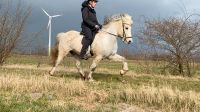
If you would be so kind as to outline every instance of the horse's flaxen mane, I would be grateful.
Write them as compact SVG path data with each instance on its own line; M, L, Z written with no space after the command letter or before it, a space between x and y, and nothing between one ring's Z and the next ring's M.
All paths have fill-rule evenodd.
M121 19L123 17L130 16L127 14L114 14L116 15L106 16L104 19L104 25L106 25L110 23L110 22L117 21Z

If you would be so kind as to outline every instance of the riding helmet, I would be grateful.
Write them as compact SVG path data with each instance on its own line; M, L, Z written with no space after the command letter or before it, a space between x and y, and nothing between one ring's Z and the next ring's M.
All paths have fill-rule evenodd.
M87 2L92 1L98 2L98 0L88 0L89 1Z

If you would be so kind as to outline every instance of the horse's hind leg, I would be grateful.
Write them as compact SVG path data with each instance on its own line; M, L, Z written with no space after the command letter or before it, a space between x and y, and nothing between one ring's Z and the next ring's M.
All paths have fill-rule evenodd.
M50 75L53 75L55 71L56 68L67 54L68 54L70 50L65 50L67 51L61 50L59 49L58 51L58 55L54 65L53 66L53 67L50 72Z
M120 75L125 75L128 71L128 65L127 60L123 57L117 54L111 56L108 58L114 61L124 62L123 63L123 67L121 71L120 69Z
M89 81L93 81L92 73L94 72L97 66L102 59L102 56L96 56L92 63L92 65L90 67L90 71L87 77L87 78Z

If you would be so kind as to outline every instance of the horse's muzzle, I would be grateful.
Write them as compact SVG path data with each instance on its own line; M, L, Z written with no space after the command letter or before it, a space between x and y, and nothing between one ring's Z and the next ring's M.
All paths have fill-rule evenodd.
M126 40L127 44L131 44L132 42L132 37L127 37Z
M128 44L131 44L132 42L133 41L128 41Z

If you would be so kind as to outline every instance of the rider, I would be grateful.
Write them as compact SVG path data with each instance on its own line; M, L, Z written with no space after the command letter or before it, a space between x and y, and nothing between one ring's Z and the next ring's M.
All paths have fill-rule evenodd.
M91 46L92 43L97 32L101 29L102 25L99 24L97 19L95 10L94 10L96 6L96 3L99 1L97 0L87 0L82 3L82 10L81 8L82 15L82 19L83 19L81 27L82 29L83 34L85 35L83 39L85 40L82 42L83 46L80 53L80 59L84 59L86 60L89 58L86 55L87 50L89 46Z

